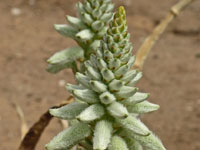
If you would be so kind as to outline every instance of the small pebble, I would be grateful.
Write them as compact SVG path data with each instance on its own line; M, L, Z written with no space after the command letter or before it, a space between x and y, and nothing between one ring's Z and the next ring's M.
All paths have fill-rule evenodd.
M66 81L64 80L59 80L58 84L60 87L64 87L66 85Z
M11 14L14 16L18 16L22 13L21 9L17 8L12 8L11 10Z

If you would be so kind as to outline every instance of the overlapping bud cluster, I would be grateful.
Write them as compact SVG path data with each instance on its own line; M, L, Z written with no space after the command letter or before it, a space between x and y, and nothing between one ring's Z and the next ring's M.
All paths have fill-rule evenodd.
M88 150L143 150L143 148L150 150L165 150L165 149L159 139L139 120L138 116L141 114L151 112L156 110L160 107L145 100L150 96L146 93L138 92L138 88L134 87L136 82L142 77L142 74L136 70L131 70L135 60L135 56L132 56L132 45L129 40L130 36L128 32L125 11L123 7L120 7L116 13L104 38L101 43L101 45L95 53L90 55L90 59L85 62L85 73L76 73L76 79L78 83L77 85L68 84L67 87L68 91L74 96L75 102L57 109L51 109L50 113L59 118L70 120L76 120L73 125L56 136L46 147L49 150L66 150L71 148L77 144Z
M113 15L114 4L111 3L111 0L85 0L84 4L80 2L77 3L77 7L78 13L80 18L73 17L71 16L67 16L67 21L68 21L70 25L55 25L56 30L63 35L67 37L70 37L77 41L81 47L85 50L85 54L87 54L87 58L88 57L92 49L96 49L99 45L102 38L105 34L107 30L107 26L110 20L112 19Z

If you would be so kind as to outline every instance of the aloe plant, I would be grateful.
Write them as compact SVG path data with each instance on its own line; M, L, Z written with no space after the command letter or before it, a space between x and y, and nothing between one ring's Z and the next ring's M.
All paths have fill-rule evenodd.
M142 73L136 70L131 69L136 58L132 54L132 46L126 20L126 16L124 8L120 7L114 15L112 20L106 33L100 41L100 45L91 53L84 60L84 65L82 71L77 71L75 76L77 83L76 85L68 84L67 89L73 96L75 101L72 103L63 107L49 110L50 114L61 119L65 119L69 121L70 127L66 129L53 138L46 146L46 150L70 150L74 149L91 150L153 150L165 150L165 149L158 137L157 137L140 121L139 116L141 114L148 113L159 109L158 105L151 103L147 101L150 94L139 92L135 85L142 76ZM96 2L99 0L89 0L86 2ZM85 10L86 5L84 5Z

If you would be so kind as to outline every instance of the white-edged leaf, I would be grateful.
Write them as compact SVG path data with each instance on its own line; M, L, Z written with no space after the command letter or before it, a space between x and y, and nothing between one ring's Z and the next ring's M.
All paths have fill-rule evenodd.
M119 136L113 136L111 139L111 143L109 145L108 150L129 150L126 143L124 139L123 139ZM129 149L132 150L134 149Z
M106 13L101 16L100 20L104 22L108 22L112 19L113 15L113 13L109 12L111 13Z
M106 91L107 92L102 93L99 97L102 103L107 105L108 104L112 103L112 102L116 101L116 97L112 94L110 92Z
M78 123L61 132L56 136L47 144L46 144L45 148L48 150L65 150L69 149L80 141L84 139L89 136L90 136L91 132L91 131L90 127L86 124L82 123Z
M159 105L151 103L147 101L143 101L145 102L138 103L133 106L129 106L128 109L129 112L132 113L140 114L147 113L158 110L159 109Z
M56 117L63 119L73 119L81 113L84 109L88 107L88 104L84 103L76 102L74 102L72 103L59 108L54 108L49 110L50 114Z
M107 86L103 83L99 81L92 80L90 81L91 87L94 91L95 91L99 93L102 93L107 91Z
M134 79L133 79L126 85L132 86L138 82L142 77L142 72L139 72Z
M82 30L76 34L76 37L80 38L82 40L91 40L94 36L94 34L91 30L87 29L83 29L85 30Z
M124 105L118 102L114 102L108 106L107 109L110 114L114 117L119 118L123 118L127 117L129 113L128 112L125 106L122 106Z
M120 98L126 98L130 97L134 95L138 89L138 88L127 86L123 86L119 91L115 93L116 96Z
M166 150L159 138L152 133L150 135L146 136L142 136L134 134L132 134L132 137L136 140L147 149L150 150Z
M86 27L82 21L78 18L70 16L67 15L66 17L69 23L73 26L79 29L83 29L86 28Z
M71 26L64 24L55 24L54 27L56 30L58 32L62 35L66 37L69 37L73 39L76 39L76 36L75 36L77 33L79 31Z
M81 112L79 116L76 118L82 121L88 122L91 121L101 118L105 113L104 107L102 105L98 104L94 104L90 106Z
M127 129L131 132L133 132L137 134L142 135L144 136L149 135L150 132L148 128L138 119L137 118L130 115L128 117L124 119L120 119L116 118L116 121L121 125L122 125L123 128Z
M90 88L90 78L86 76L85 75L78 72L77 72L75 76L77 81L79 82L77 83L79 83L85 87L88 88Z
M110 141L110 140L112 133L112 124L110 122L103 120L98 122L97 123L95 127L93 141L93 149L98 150L105 150L107 148Z
M129 71L120 79L126 83L129 82L134 78L135 78L136 74L137 76L138 71L136 70L133 70Z
M86 88L81 85L76 85L70 84L68 83L66 87L67 90L71 93L73 93L74 90L84 90Z
M83 57L83 53L84 55L83 49L79 47L71 47L73 48L68 48L61 51L57 52L46 61L50 64L49 65L47 69L47 71L52 73L56 73L66 68L71 68L73 63L78 59L84 58Z
M129 106L130 104L132 106L136 104L137 103L139 103L145 100L149 97L149 94L148 93L136 92L133 96L126 99L122 101L122 103Z
M73 95L79 99L87 103L90 103L91 104L99 102L99 99L97 94L93 91L88 89L83 89L85 90L75 90L73 91Z

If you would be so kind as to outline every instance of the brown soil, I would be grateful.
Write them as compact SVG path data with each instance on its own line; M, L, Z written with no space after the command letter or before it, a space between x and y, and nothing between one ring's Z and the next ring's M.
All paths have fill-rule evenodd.
M73 78L70 70L66 70L56 75L49 74L45 70L47 65L45 60L55 52L64 48L69 47L76 44L71 40L61 36L51 27L55 23L65 23L65 14L75 15L75 11L74 6L77 0L43 0L36 0L35 6L30 6L27 0L0 0L0 70L1 68L0 78L0 150L13 150L17 148L20 142L20 124L13 102L17 102L22 108L29 126L38 120L39 116L51 106L62 101L69 95L63 86L63 82L72 82ZM157 103L161 106L160 110L142 117L144 121L162 140L168 150L200 150L200 75L200 1L196 1L183 12L171 25L153 49L145 64L144 71L144 77L139 83L140 90L151 93L150 101ZM121 4L126 5L128 16L129 29L132 34L132 40L135 45L135 52L141 44L146 36L149 35L155 26L166 14L171 6L179 0L164 0L160 1L156 0L123 0L115 0L118 7ZM62 129L57 119L54 119L45 131L37 147L37 150L42 150L47 142ZM21 8L21 13L18 17L11 14L12 8Z

